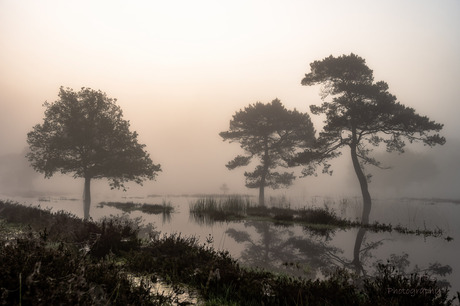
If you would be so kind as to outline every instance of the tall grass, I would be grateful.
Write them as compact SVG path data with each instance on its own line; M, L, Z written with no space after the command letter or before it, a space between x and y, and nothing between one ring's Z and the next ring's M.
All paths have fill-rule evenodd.
M282 221L285 222L296 222L318 224L325 224L341 226L348 225L348 223L337 216L334 211L328 208L305 208L297 210L291 209L288 204L279 205L275 207L268 208L264 206L258 206L252 203L247 197L235 196L229 196L225 198L206 197L201 198L190 204L190 213L196 220L201 221L211 220L216 221L234 219L239 219L247 217L255 217L271 219L276 222Z
M240 218L245 216L248 209L251 205L249 198L240 196L229 196L225 198L221 198L217 199L213 197L209 197L201 198L190 204L190 213L196 217L206 215L210 217L215 220L224 220L232 218Z

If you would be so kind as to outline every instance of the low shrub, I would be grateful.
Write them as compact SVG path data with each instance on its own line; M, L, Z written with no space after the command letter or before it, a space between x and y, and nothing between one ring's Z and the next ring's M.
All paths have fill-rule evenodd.
M130 219L126 214L121 216L112 216L108 218L104 218L97 223L98 227L97 231L93 232L88 243L88 246L90 250L90 254L100 258L112 253L116 255L122 255L123 252L127 252L139 249L141 245L141 239L138 238L138 234L140 229L140 218Z
M48 209L43 209L39 206L37 207L21 205L21 204L8 201L0 201L0 217L8 223L21 224L29 226L32 230L46 233L46 237L49 239L67 242L82 242L88 239L91 233L98 231L98 226L93 222L89 221L85 221L68 212L60 211L53 213Z
M7 222L18 224L25 224L35 231L41 233L43 240L56 241L75 244L80 248L84 248L94 256L99 257L103 257L112 252L117 255L140 247L141 241L138 237L141 219L130 219L127 215L106 217L98 222L83 220L69 213L62 211L54 213L34 207L28 207L17 203L0 201L1 218Z
M322 224L342 226L348 224L347 221L340 218L336 215L334 211L327 207L325 208L305 208L298 211L298 216L296 220L307 223Z
M247 209L247 214L248 216L261 217L265 217L270 216L270 209L265 206L249 206Z
M14 242L1 241L0 254L0 276L0 298L1 304L16 305L100 305L104 304L119 305L158 305L165 297L155 297L150 294L150 289L142 286L133 286L126 272L115 261L108 259L96 261L80 252L71 245L60 243L56 245L48 243L42 237L38 237L30 232L16 238Z
M270 212L270 214L272 217L276 222L290 222L294 220L295 211L289 208L285 208L273 207L269 210Z
M446 286L443 288L439 285L437 280L432 278L426 274L421 275L417 273L413 273L409 275L399 272L395 266L389 263L385 264L380 263L377 267L377 273L374 277L364 280L364 287L368 300L373 301L377 305L452 305L455 298L449 300L449 291Z

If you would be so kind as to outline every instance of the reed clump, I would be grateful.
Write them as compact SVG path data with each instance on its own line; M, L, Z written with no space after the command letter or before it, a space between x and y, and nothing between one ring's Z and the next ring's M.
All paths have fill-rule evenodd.
M246 213L251 204L250 200L246 197L238 196L227 196L229 197L221 198L217 199L213 197L207 197L201 198L190 204L190 212L194 217L198 218L206 216L214 220L219 221L242 218L246 216Z

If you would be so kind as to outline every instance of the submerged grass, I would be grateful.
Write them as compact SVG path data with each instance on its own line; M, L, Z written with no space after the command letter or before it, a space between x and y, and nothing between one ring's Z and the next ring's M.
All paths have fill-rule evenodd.
M208 244L200 244L196 237L184 237L179 234L162 236L152 235L148 241L137 238L139 231L139 219L131 220L125 216L108 218L99 223L84 221L68 214L43 211L38 209L0 201L1 230L9 227L10 223L30 225L29 229L16 234L13 240L0 234L0 304L21 305L41 304L118 305L163 305L195 303L207 305L451 305L457 297L448 299L448 288L441 288L435 280L416 274L402 275L391 265L380 264L377 276L356 283L356 276L340 268L324 280L308 280L270 273L265 271L244 268L225 251L217 251ZM159 280L169 283L175 294L169 295L152 292L152 285ZM176 299L184 291L196 293L197 299L186 301ZM133 283L133 275L142 281ZM27 218L20 216L19 212L24 214ZM10 235L15 231L6 232Z

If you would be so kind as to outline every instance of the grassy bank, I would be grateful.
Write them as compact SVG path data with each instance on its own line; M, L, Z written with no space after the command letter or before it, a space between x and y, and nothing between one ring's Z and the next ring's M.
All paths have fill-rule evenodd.
M435 305L453 304L454 300L448 298L448 289L438 287L437 281L416 274L409 277L399 274L389 265L381 264L375 277L358 281L355 275L345 270L338 270L323 281L300 279L242 267L226 252L214 250L209 244L200 244L197 238L178 235L161 236L153 230L148 231L140 225L139 219L129 219L125 216L107 218L97 222L84 221L64 212L53 213L49 211L8 202L0 202L0 259L1 263L0 296L1 304L22 305L49 304L69 304L154 305L200 303L206 305ZM169 284L173 291L166 295L154 290L154 284L160 282ZM178 299L185 292L189 293L190 299ZM140 232L147 232L141 239Z
M139 211L150 214L171 214L174 210L170 202L163 201L163 204L149 204L143 203L145 204L130 202L101 202L98 204L102 207L105 206L114 207L128 213L134 211Z

